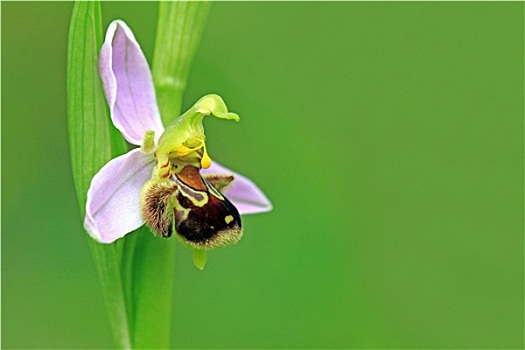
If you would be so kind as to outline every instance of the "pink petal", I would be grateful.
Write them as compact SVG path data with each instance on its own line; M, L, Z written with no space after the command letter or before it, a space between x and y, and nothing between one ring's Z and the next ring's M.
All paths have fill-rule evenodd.
M155 159L150 155L146 155L140 152L140 149L135 149L110 161L94 176L87 194L86 214L84 223L84 227L93 238L102 243L110 243L143 225L144 221L141 214L140 203L140 193L143 186L151 177Z
M159 113L151 73L144 55L131 30L123 21L117 20L111 23L106 34L105 41L100 51L99 68L107 101L109 105L113 123L121 132L127 141L136 145L141 145L145 131L153 130L158 139L164 130Z
M235 179L232 186L226 190L225 194L228 199L234 204L241 214L252 214L266 212L272 210L272 205L269 200L264 194L251 180L224 167L213 161L212 165L207 169L200 170L203 174L233 174Z

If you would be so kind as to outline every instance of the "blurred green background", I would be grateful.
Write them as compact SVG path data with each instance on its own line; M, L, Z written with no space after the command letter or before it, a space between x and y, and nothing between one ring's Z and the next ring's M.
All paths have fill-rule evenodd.
M207 268L201 273L192 264L190 250L177 246L173 318L173 346L185 348L524 348L523 221L523 81L524 3L213 3L203 40L192 69L184 105L186 109L205 93L218 92L241 117L241 123L225 123L210 118L206 123L209 153L218 161L254 179L274 203L272 213L244 217L245 235L240 245L210 253ZM110 348L112 341L99 284L78 211L69 162L65 87L67 36L72 3L2 3L2 348ZM131 27L151 62L156 25L156 3L102 3L105 28L112 19L123 18Z

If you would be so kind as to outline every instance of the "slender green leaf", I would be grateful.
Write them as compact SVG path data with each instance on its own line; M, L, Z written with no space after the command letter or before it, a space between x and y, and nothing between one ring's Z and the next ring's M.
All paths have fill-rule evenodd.
M72 164L74 180L82 214L84 214L87 191L93 176L111 157L109 143L109 137L106 107L97 68L97 61L99 44L98 39L101 35L99 26L95 24L100 21L98 3L82 2L75 4L72 15L69 37L68 56L68 77L67 81L68 101L68 121Z
M111 145L108 118L108 113L97 68L98 54L102 41L100 10L99 2L77 2L74 7L70 27L68 46L68 75L67 82L68 104L68 119L71 155L74 180L81 214L85 215L85 206L87 193L92 177L111 157ZM110 323L116 344L119 348L131 348L130 338L125 299L121 283L119 257L115 244L109 245L99 244L88 238L93 256L102 285L106 305L108 310ZM120 152L118 143L115 143L114 150Z

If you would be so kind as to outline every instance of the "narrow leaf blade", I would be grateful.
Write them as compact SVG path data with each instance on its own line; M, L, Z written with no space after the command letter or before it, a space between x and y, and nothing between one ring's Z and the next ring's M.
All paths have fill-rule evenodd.
M159 14L153 64L153 79L155 83L160 112L164 125L168 125L174 118L178 117L181 111L182 100L192 62L201 40L210 6L210 2L200 1L167 1L159 3Z
M67 84L68 106L68 122L72 165L74 181L81 214L84 217L87 192L92 178L97 171L111 158L111 148L107 110L97 69L98 51L102 42L100 10L100 5L98 1L92 2L76 2L72 14L68 43L68 73ZM119 255L114 245L102 245L88 238L93 257L95 262L101 282L112 330L116 344L120 348L131 348L126 306L121 281L119 266Z

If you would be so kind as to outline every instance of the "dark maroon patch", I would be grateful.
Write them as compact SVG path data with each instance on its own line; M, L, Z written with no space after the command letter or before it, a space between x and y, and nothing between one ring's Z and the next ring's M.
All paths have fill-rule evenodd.
M239 212L236 208L225 196L223 201L208 192L209 200L203 207L194 206L191 201L180 193L178 193L176 198L181 206L190 210L185 220L177 220L177 218L182 218L183 212L175 210L175 219L176 231L187 240L197 244L204 244L213 239L222 232L231 230L240 231L241 227L241 221ZM229 223L225 222L228 216L234 217Z

